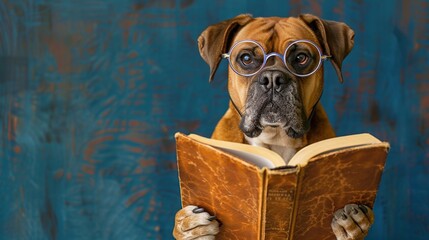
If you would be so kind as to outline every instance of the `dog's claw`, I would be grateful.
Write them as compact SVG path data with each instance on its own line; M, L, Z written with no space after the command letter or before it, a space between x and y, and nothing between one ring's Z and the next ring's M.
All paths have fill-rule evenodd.
M205 211L204 208L198 207L197 207L191 211L194 213L201 213Z
M211 215L203 208L195 206L190 205L183 208L177 212L175 219L175 225L173 231L173 235L176 239L180 240L203 239L214 239L216 234L219 232L219 226L220 224L216 217Z
M368 210L366 206L364 205L359 205L359 209L361 209L363 213L364 212L365 214L368 213Z
M364 238L367 234L371 225L374 221L374 216L372 210L368 207L364 205L348 204L343 208L336 211L333 218L331 225L332 229L338 240L360 240Z

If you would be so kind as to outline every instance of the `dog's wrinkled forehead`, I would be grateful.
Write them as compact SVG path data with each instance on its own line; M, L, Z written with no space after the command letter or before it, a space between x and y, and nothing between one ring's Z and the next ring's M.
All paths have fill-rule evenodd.
M283 18L274 17L270 18L256 18L241 29L234 38L234 43L243 40L254 40L260 43L266 51L273 52L271 51L283 52L288 44L293 41L301 39L311 40L317 44L319 44L318 40L314 32L300 19L291 17L289 18Z

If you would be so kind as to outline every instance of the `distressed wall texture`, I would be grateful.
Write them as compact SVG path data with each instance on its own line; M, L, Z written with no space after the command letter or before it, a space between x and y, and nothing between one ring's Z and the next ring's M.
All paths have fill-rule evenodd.
M339 84L330 64L325 64L325 89L322 101L338 134L368 132L391 142L392 148L375 206L376 222L368 239L426 239L429 233L429 6L429 1L388 0L320 1L275 0L271 1L115 0L1 0L0 5L0 239L171 239L174 213L180 206L173 136L176 131L191 132L209 135L227 105L226 84L226 61L222 65L212 85L207 82L209 70L197 51L196 38L209 25L242 13L251 13L255 16L287 16L310 12L329 19L347 22L356 31L355 48L343 64L345 83Z

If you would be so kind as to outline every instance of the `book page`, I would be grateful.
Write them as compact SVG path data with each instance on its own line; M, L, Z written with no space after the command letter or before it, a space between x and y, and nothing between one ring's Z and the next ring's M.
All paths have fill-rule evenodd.
M367 133L357 134L338 137L333 138L320 141L309 145L305 147L296 153L289 162L288 165L294 166L296 165L305 166L310 159L318 155L334 151L343 150L341 149L363 146L370 144L381 143L381 141L372 135Z
M246 162L256 166L260 168L266 167L270 169L276 167L273 162L260 155L254 154L250 152L245 152L240 150L224 148L220 147L215 147L234 156Z
M218 140L206 138L195 134L190 134L189 137L195 140L200 142L217 148L223 151L231 154L239 158L244 161L262 168L262 167L273 168L286 165L282 157L276 153L266 148L239 143Z

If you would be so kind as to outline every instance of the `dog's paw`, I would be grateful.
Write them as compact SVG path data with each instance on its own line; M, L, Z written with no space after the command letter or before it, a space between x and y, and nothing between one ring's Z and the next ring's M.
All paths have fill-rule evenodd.
M364 239L374 221L374 214L372 210L368 207L364 205L348 204L342 209L337 210L334 215L331 225L332 229L338 240L359 240Z
M216 235L219 231L219 223L214 216L212 216L203 209L196 206L191 205L185 207L178 211L175 217L175 224L173 232L174 239L183 240L214 240Z

